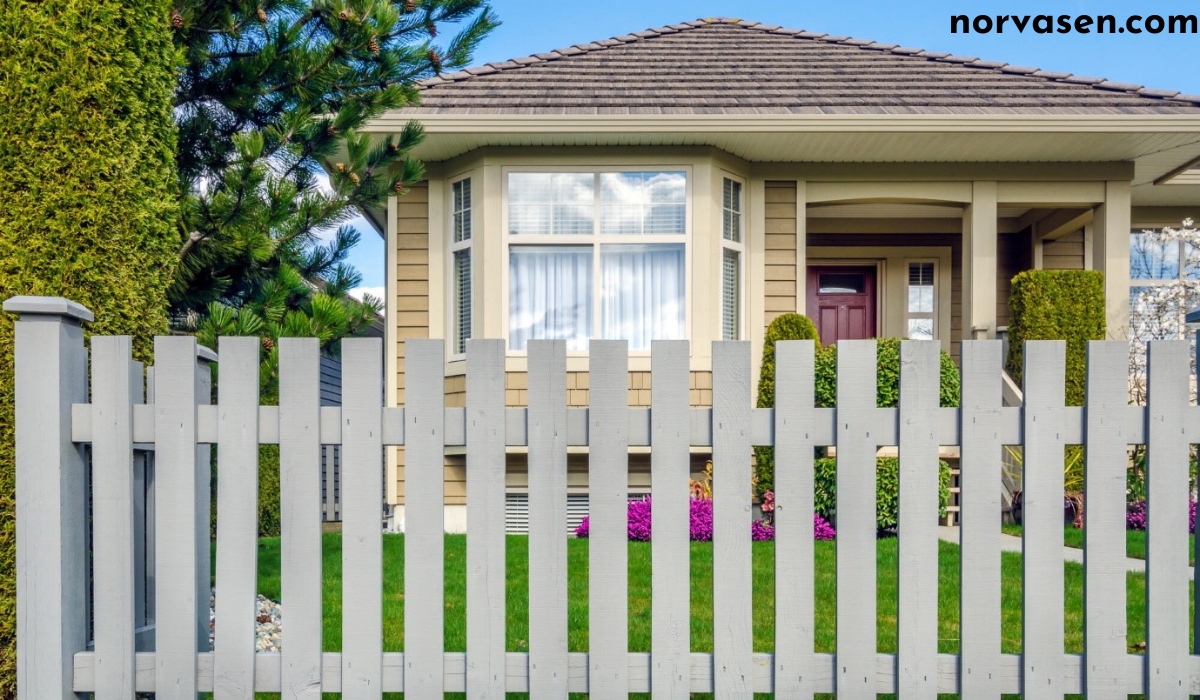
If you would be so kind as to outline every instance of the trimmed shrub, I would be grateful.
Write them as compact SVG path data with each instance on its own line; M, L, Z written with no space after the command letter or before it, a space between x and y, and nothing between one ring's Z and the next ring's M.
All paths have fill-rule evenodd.
M899 406L900 347L901 338L879 338L877 342L877 407L888 408ZM837 392L837 344L819 349L815 361L816 384L815 389L815 400L818 407L835 407ZM942 350L940 354L940 406L945 407L958 407L960 395L960 376L957 368L948 354Z
M1102 272L1085 270L1028 270L1013 277L1009 303L1011 314L1007 371L1019 385L1023 382L1023 343L1028 340L1066 340L1066 403L1071 406L1083 406L1086 375L1086 349L1088 341L1105 339L1106 331L1104 281Z
M775 386L775 344L781 340L814 340L819 349L820 343L818 331L810 319L803 315L795 313L788 313L776 317L768 326L764 339L763 354L758 385L757 407L762 408L774 408ZM772 447L755 447L755 475L756 493L760 494L773 489L774 461L774 452Z
M137 359L149 362L153 335L167 332L166 292L180 242L176 228L178 217L174 155L176 139L172 110L176 60L168 17L172 4L162 0L45 1L0 4L0 103L7 105L0 128L0 282L0 300L17 295L64 295L90 308L97 316L87 333L132 335ZM0 314L0 699L15 698L15 493L13 415L13 318Z
M898 524L899 494L898 458L881 457L876 459L877 499L877 529L882 530L894 528ZM814 462L814 512L832 523L836 523L837 462L835 458L819 458ZM939 460L939 516L944 517L949 500L950 468L946 462Z

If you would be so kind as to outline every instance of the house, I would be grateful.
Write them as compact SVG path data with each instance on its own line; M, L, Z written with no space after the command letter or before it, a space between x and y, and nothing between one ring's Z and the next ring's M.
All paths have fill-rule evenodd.
M422 105L390 113L369 125L375 133L395 133L414 118L424 124L426 139L413 154L427 164L428 179L375 215L386 227L388 257L388 402L404 403L404 340L426 336L446 339L447 404L463 405L465 343L470 336L507 339L507 402L525 404L526 341L546 337L568 338L569 402L587 405L587 338L622 337L631 341L630 405L649 405L649 340L681 337L691 340L692 403L711 404L710 346L715 339L748 339L758 362L764 327L780 312L807 312L818 324L824 341L881 336L935 339L955 357L962 339L997 338L1008 324L1009 279L1029 268L1090 268L1105 272L1108 327L1119 338L1129 324L1131 232L1200 216L1200 96L733 19L705 19L653 29L436 77L421 85ZM446 451L447 528L463 528L463 456ZM507 468L514 522L526 487L523 454L513 450ZM576 506L586 498L586 454L570 454L569 481ZM404 459L400 450L390 460L388 499L403 507ZM648 488L648 454L630 457L630 493ZM699 472L707 455L693 455Z

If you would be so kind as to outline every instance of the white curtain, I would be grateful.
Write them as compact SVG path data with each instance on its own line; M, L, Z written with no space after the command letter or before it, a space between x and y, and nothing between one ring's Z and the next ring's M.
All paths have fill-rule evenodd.
M601 337L607 339L627 339L631 350L650 350L651 340L685 339L685 257L683 245L648 245L610 245L601 247Z
M565 339L569 350L586 350L593 324L591 299L593 254L591 246L514 246L510 248L509 345L511 350L525 350L529 339Z

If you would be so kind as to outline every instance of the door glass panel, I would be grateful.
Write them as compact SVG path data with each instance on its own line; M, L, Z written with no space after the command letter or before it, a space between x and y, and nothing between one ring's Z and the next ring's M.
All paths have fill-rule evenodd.
M818 280L818 293L825 294L858 294L865 293L865 275L861 273L820 273Z

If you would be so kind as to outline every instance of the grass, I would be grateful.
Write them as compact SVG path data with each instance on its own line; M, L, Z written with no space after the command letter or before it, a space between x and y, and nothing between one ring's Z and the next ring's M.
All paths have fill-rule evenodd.
M1145 560L1147 548L1147 533L1143 530L1126 530L1126 557ZM1064 545L1072 548L1083 549L1083 543L1084 531L1067 525L1064 529ZM1022 533L1022 525L1002 525L1002 531L1006 534L1020 537ZM1195 535L1189 535L1189 566L1195 566Z
M527 539L511 535L507 542L507 650L527 651L528 588ZM445 543L445 648L449 651L465 650L465 536L447 535ZM691 543L691 628L693 652L711 652L713 644L712 597L712 544ZM650 543L629 543L629 643L631 652L650 651ZM817 542L815 574L816 615L815 641L818 652L834 652L836 645L836 542ZM774 650L773 542L753 544L753 602L754 650L760 653ZM403 535L384 535L384 651L403 650ZM897 539L881 539L877 545L878 586L878 651L891 654L897 650ZM568 642L570 651L587 651L588 540L571 539L568 543ZM959 550L955 544L939 543L939 652L958 653L959 593ZM328 652L341 649L341 535L327 532L323 540L324 580L324 647ZM1006 552L1002 556L1002 651L1008 654L1021 652L1022 590L1021 555ZM1081 653L1083 626L1083 571L1081 565L1067 562L1064 566L1066 653ZM1145 584L1143 574L1127 574L1128 643L1132 652L1145 638ZM267 538L259 543L259 591L270 598L281 600L278 538Z

